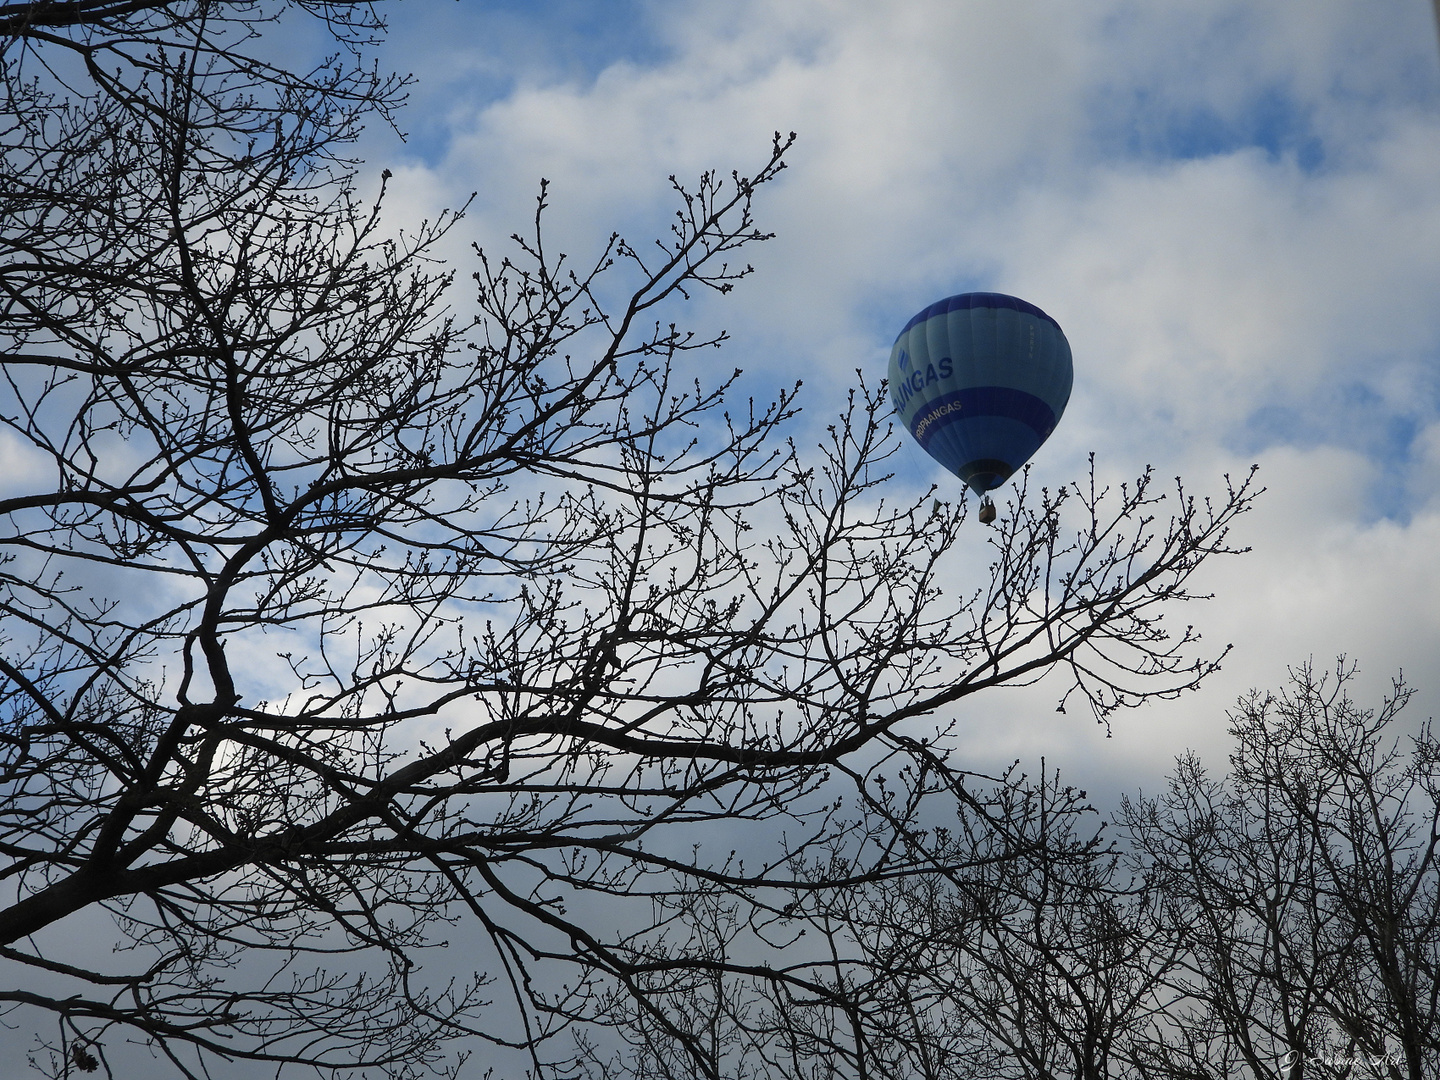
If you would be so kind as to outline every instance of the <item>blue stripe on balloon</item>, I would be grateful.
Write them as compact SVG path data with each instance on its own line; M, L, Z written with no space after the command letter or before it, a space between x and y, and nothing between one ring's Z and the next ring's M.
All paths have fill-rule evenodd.
M1002 417L1020 422L1032 429L1040 441L1047 439L1058 421L1051 408L1041 399L1026 392L1007 387L986 386L965 388L938 396L921 407L909 420L910 431L923 448L929 450L931 441L940 430L963 420L984 416Z
M953 311L974 308L1006 308L1026 313L1049 322L1059 330L1059 323L1041 309L1026 301L1006 294L978 292L955 295L930 305L910 319L901 332L901 337L914 326L935 316Z
M928 448L928 452L941 464L979 493L999 485L1032 456L1041 443L1034 430L1024 423L1007 417L995 416L970 416L942 426ZM994 463L1003 463L1003 468L993 469Z

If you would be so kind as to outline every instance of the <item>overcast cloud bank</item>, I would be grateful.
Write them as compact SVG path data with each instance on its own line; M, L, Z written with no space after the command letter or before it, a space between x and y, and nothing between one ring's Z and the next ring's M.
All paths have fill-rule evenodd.
M1017 293L1045 308L1065 326L1076 356L1076 389L1064 422L1034 465L1037 484L1078 478L1092 449L1102 476L1118 482L1151 464L1203 494L1258 461L1268 493L1239 538L1255 551L1210 575L1215 601L1190 613L1212 643L1236 645L1224 671L1197 695L1120 719L1111 741L1081 718L1053 714L1045 696L985 702L985 716L965 716L971 750L982 759L1043 753L1104 776L1157 775L1182 748L1224 752L1224 708L1249 686L1278 687L1288 665L1345 651L1363 664L1362 692L1380 694L1398 668L1423 691L1410 711L1419 720L1440 697L1440 251L1440 54L1429 4L1173 3L776 2L616 4L606 17L565 3L534 13L505 5L467 5L396 25L391 61L420 73L411 146L375 146L370 166L398 165L408 214L429 213L478 189L469 234L491 244L526 223L540 176L552 180L554 235L583 256L616 227L633 238L660 234L672 209L666 178L757 163L774 129L801 134L789 172L759 206L763 225L779 234L757 260L758 276L720 304L702 298L696 319L734 332L722 361L778 381L805 378L809 422L825 423L859 368L880 379L893 335L913 312L939 296L978 287ZM958 484L915 451L895 483L958 493Z

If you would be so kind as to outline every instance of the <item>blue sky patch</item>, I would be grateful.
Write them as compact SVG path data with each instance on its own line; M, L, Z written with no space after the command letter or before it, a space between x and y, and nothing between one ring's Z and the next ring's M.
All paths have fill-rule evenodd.
M673 55L671 46L663 37L650 0L605 0L599 3L585 0L486 0L482 3L464 1L427 9L425 20L405 20L391 12L391 32L381 55L382 64L418 76L409 107L402 116L408 151L430 166L444 159L452 134L453 106L459 101L472 110L509 97L522 83L589 85L607 68L622 61L643 66L659 64Z
M1142 87L1125 94L1109 94L1096 116L1098 142L1120 156L1145 160L1191 160L1229 154L1248 149L1262 149L1272 161L1290 157L1308 174L1322 169L1326 159L1325 145L1312 125L1313 108L1302 104L1278 86L1270 86L1252 95L1241 108L1228 115L1211 103L1179 104L1160 93Z

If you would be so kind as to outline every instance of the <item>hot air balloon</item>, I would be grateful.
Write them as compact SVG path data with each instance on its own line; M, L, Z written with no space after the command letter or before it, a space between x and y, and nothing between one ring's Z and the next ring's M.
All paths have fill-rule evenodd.
M895 410L919 445L982 497L980 519L993 522L995 511L987 493L1001 485L1034 454L1058 423L1071 393L1073 377L1071 350L1059 324L1041 309L1021 299L998 293L965 293L933 303L911 318L895 341L889 364L889 387Z

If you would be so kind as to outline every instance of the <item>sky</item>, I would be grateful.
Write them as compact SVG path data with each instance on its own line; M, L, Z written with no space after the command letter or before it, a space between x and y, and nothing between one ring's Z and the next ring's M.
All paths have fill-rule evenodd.
M858 368L878 381L905 320L936 299L967 290L1007 291L1039 305L1063 325L1075 357L1075 390L1059 428L1034 460L1034 483L1055 486L1082 476L1092 451L1103 479L1129 479L1148 466L1212 494L1256 464L1266 493L1234 534L1252 552L1211 567L1201 583L1215 598L1175 613L1230 656L1200 692L1118 716L1108 733L1076 710L1056 715L1050 686L978 698L957 714L960 748L978 768L1040 757L1088 784L1098 803L1160 782L1176 755L1190 748L1223 769L1227 710L1246 689L1283 686L1288 666L1348 654L1362 668L1356 695L1374 705L1399 670L1420 691L1406 715L1415 724L1440 711L1440 38L1430 0L1085 0L414 0L389 7L392 29L380 63L416 75L403 142L379 128L360 144L362 187L390 168L393 221L413 221L476 196L450 255L464 280L469 240L493 246L529 222L539 178L551 181L552 229L582 262L616 228L635 240L662 233L674 208L667 177L758 167L775 131L798 133L789 168L757 201L759 224L777 236L750 254L758 272L722 302L701 298L693 322L730 330L723 366L744 368L756 393L804 379L804 420L818 433L840 407ZM917 449L898 458L896 490L959 493L959 484ZM956 562L957 590L986 569Z
M1399 671L1420 691L1407 714L1417 724L1440 702L1440 36L1427 0L1369 3L1273 0L1039 2L1035 0L815 0L426 2L397 13L382 61L417 75L402 142L378 131L363 146L367 169L392 168L396 214L414 219L478 194L460 234L490 245L527 223L540 176L551 181L551 227L573 253L594 252L613 228L633 238L660 234L673 208L666 177L758 167L774 130L799 134L787 172L758 200L758 222L777 237L751 256L758 273L722 304L698 303L695 321L731 331L724 362L785 384L803 377L807 420L823 426L860 370L881 378L893 339L910 315L937 298L971 289L1010 292L1041 306L1064 326L1075 356L1076 386L1062 424L1034 461L1035 481L1053 486L1081 476L1093 450L1101 476L1118 482L1151 465L1203 495L1258 464L1266 493L1235 534L1253 552L1212 568L1202 582L1215 599L1176 614L1214 645L1234 644L1223 670L1199 693L1120 716L1109 733L1077 715L1055 716L1048 688L977 701L959 716L964 746L978 763L1044 754L1073 774L1119 785L1157 777L1186 748L1224 764L1226 711L1246 689L1283 686L1289 665L1346 654L1361 665L1356 695L1375 705ZM917 449L904 456L896 485L959 487ZM956 566L958 583L984 568Z

